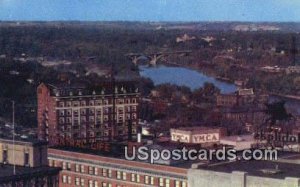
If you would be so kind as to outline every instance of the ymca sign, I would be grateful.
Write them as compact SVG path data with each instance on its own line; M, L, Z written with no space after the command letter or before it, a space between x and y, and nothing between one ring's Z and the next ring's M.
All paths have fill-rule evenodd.
M211 133L209 134L204 134L192 135L192 143L203 143L214 142L218 142L219 140L219 133Z
M191 135L182 133L172 133L171 136L171 140L173 141L185 143L201 143L218 142L220 140L219 133L215 133L199 134L195 134Z

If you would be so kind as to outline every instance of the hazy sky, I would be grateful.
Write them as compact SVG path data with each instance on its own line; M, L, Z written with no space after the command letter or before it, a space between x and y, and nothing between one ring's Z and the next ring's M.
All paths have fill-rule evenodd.
M53 20L72 20L103 21L119 20L136 21L300 21L300 0L0 0L0 20L44 20L48 21Z

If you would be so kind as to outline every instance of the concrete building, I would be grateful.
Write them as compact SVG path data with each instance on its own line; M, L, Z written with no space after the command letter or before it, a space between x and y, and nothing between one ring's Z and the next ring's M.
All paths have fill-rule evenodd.
M40 187L40 186L47 187L59 187L58 179L60 168L50 167L48 166L47 153L47 143L34 140L28 141L18 140L14 141L10 139L6 139L0 138L0 186L11 187L16 187L14 186L23 187L35 186Z
M88 143L100 141L119 140L124 140L129 139L136 134L138 122L138 110L140 94L133 82L116 82L114 88L110 82L94 88L88 88L82 85L65 84L55 85L43 83L39 85L37 90L38 104L38 134L40 139L48 141L50 145L59 145L73 141Z
M300 170L299 159L297 163L292 157L292 159L281 161L239 161L229 162L207 165L203 165L196 169L190 169L188 172L188 186L191 187L220 187L218 186L227 187L293 187L300 187Z
M48 165L47 158L47 142L34 140L32 141L28 141L16 140L14 145L12 140L10 139L6 139L0 138L0 159L1 163L6 164L13 164L13 163L20 166L35 167L42 166L46 166Z

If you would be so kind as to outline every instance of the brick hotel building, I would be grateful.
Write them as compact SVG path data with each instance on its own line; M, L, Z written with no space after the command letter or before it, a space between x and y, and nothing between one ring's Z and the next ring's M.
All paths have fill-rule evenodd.
M38 134L40 139L48 141L50 146L60 145L69 141L78 141L88 143L100 141L121 140L125 140L129 139L136 134L138 122L138 105L140 96L138 88L136 88L133 82L117 82L113 85L108 83L94 88L88 88L82 85L64 84L52 85L54 84L40 84L37 89L38 107Z

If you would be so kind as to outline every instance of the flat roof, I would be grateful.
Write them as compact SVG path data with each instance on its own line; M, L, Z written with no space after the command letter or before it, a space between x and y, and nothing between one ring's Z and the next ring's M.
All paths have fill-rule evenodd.
M6 182L11 181L15 181L24 179L33 178L41 176L54 175L58 175L58 174L61 169L59 168L46 166L38 167L32 167L16 166L16 173L14 176L13 172L14 168L13 165L0 164L0 184Z
M274 178L283 179L286 177L291 177L300 178L300 164L285 163L281 162L273 161L264 161L266 160L258 161L252 160L250 161L242 161L226 162L218 164L213 164L204 166L200 166L199 169L209 170L219 172L223 172L230 173L234 171L238 171L245 172L249 175L252 176L264 177L269 178Z
M23 139L19 137L15 137L15 144L20 145L30 145L34 146L39 145L46 145L49 144L45 141L40 140L36 139L30 138ZM7 136L1 137L0 135L0 143L4 143L13 144L13 140L12 137L5 137Z

